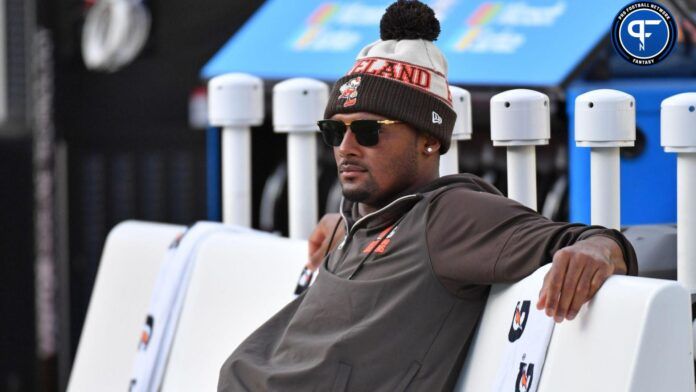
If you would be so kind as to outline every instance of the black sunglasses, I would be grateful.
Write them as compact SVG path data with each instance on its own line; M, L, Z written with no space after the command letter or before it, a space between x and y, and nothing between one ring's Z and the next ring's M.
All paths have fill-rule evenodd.
M382 125L388 125L400 123L402 121L388 120L357 120L350 122L346 122L335 120L319 120L318 125L324 141L330 147L337 147L341 145L348 126L355 135L357 142L362 146L369 147L377 145L379 138L379 132Z

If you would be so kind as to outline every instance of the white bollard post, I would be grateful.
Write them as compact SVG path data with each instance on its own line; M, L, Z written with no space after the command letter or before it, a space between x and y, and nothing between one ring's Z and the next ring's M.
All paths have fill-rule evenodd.
M507 146L507 154L508 197L517 201L533 210L537 210L536 173L536 164L535 145L547 145L550 138L550 122L549 99L546 95L536 91L523 89L516 89L503 92L492 97L490 102L491 128L491 137L494 146Z
M449 87L451 93L453 108L457 115L452 136L452 142L447 153L440 156L440 164L439 171L441 176L455 174L459 173L458 147L457 142L460 140L470 140L472 135L471 104L470 94L467 90L454 86Z
M609 228L620 229L620 166L619 147L634 146L635 138L635 99L630 95L620 91L607 89L600 89L585 93L577 97L575 103L575 138L577 147L591 147L591 224L604 226Z
M303 78L293 78L277 84L273 90L273 119L275 132L282 133L288 133L288 182L289 204L289 234L292 239L307 239L318 220L318 191L316 138L318 130L317 121L323 118L324 109L328 101L329 89L325 83L313 79Z
M696 93L681 93L663 100L661 104L661 144L667 152L677 153L677 280L688 289L692 294L696 293Z
M264 115L263 94L263 85L262 80L251 75L239 73L232 73L215 77L209 81L208 89L209 101L209 121L212 126L222 127L222 180L223 222L229 224L233 224L250 227L252 214L251 179L251 135L250 127L262 124Z

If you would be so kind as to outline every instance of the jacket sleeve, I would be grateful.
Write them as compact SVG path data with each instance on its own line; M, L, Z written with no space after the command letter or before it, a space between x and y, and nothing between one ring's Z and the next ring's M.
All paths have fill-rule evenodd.
M531 209L503 196L461 188L454 188L439 195L429 206L426 231L426 240L434 272L447 289L456 294L466 285L477 284L487 284L519 281L541 266L552 261L553 255L557 250L594 235L606 236L616 241L622 250L629 274L637 275L637 263L633 248L621 233L601 227L550 221Z

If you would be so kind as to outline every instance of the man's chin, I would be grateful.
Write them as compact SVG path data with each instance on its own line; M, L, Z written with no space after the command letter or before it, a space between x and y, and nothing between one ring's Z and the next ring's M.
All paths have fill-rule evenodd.
M371 195L369 191L359 188L353 188L349 186L345 186L344 187L342 183L342 193L345 199L353 202L357 202L361 203L369 200Z
M353 202L364 202L368 200L370 195L368 193L364 191L357 190L355 191L343 191L343 195L345 199L350 201Z

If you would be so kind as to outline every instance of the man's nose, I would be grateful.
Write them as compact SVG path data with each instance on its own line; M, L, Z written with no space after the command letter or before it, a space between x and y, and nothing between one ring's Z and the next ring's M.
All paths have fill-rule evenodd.
M356 155L359 148L360 148L354 133L351 130L349 126L348 126L340 145L338 147L338 152L342 155Z

